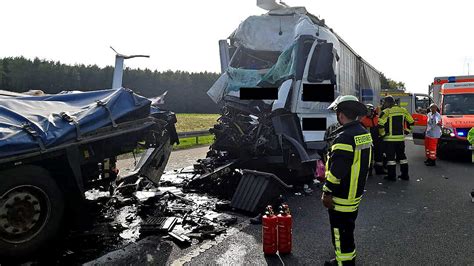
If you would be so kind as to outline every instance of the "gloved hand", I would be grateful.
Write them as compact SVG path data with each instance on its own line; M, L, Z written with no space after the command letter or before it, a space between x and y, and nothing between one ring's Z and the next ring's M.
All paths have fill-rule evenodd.
M332 200L332 195L324 193L323 192L321 199L322 202L324 206L325 207L329 209L334 209L333 198Z

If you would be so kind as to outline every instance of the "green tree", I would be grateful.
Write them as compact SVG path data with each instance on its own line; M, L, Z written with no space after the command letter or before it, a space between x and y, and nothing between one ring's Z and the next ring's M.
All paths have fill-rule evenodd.
M404 91L406 90L404 82L398 82L386 77L382 72L381 74L380 80L381 82L381 89L384 90L399 90Z
M68 65L57 62L39 59L30 60L22 57L0 59L0 89L21 92L32 90L42 90L46 93L54 94L66 90L76 90L87 91L111 88L113 72L113 67L109 66L101 68L96 65ZM218 113L218 106L207 96L207 91L218 78L219 74L206 72L194 73L179 71L169 71L160 72L147 69L135 69L125 68L123 79L123 86L132 89L137 93L146 97L155 97L168 91L163 107L176 112L205 113Z

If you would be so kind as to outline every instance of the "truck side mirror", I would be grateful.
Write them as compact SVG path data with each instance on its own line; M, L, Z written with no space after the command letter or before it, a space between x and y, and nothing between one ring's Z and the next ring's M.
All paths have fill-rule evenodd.
M335 84L336 82L335 72L333 66L334 55L333 44L331 43L320 43L316 45L316 46L311 59L309 67L308 76L308 81L313 82L321 82L325 80L330 80L332 84Z

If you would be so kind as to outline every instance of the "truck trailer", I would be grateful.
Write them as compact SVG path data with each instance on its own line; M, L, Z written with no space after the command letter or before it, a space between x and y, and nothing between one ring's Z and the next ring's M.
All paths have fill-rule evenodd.
M282 169L289 169L292 180L312 176L316 162L321 156L326 147L324 136L328 127L337 122L336 115L326 108L340 95L356 95L362 103L379 103L381 73L358 54L321 19L311 14L303 7L291 7L271 1L257 1L257 5L267 10L266 14L247 17L227 39L219 41L222 73L220 77L207 93L222 109L222 116L219 124L211 130L216 136L216 141L211 148L218 151L225 151L232 157L248 161L256 160L255 167L263 165L280 165Z
M0 98L0 259L13 258L37 253L52 243L67 226L76 215L81 215L81 205L87 190L101 186L105 187L117 178L118 174L116 163L118 155L131 152L140 147L146 150L137 168L131 175L145 177L158 184L168 160L172 144L178 141L175 128L176 116L171 112L151 107L149 100L135 94L130 90L122 88L98 91L65 93L40 97L25 96L19 97L4 96Z

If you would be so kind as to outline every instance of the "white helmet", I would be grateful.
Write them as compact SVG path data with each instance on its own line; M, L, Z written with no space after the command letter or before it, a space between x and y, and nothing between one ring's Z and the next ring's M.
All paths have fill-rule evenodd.
M345 95L343 96L338 96L334 102L327 108L330 110L338 111L345 110L355 112L357 116L367 115L367 107L357 99L358 98L352 95Z

